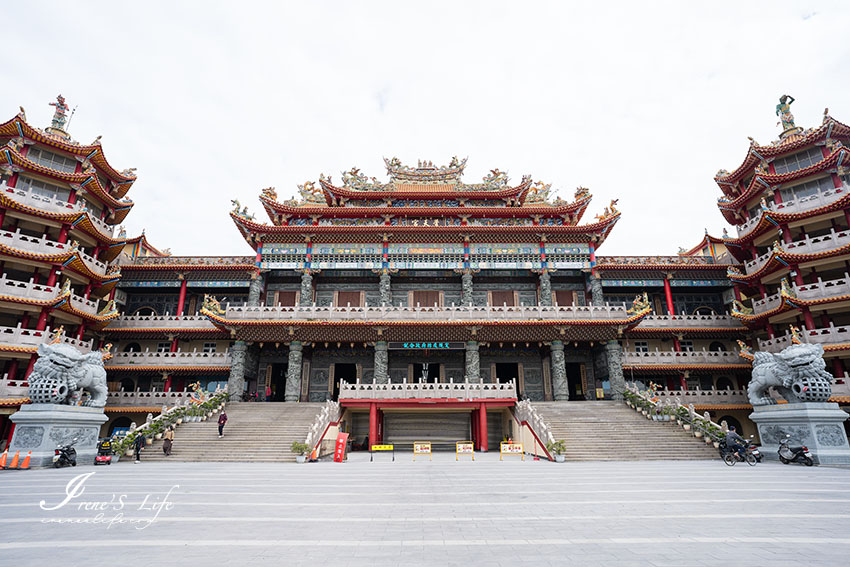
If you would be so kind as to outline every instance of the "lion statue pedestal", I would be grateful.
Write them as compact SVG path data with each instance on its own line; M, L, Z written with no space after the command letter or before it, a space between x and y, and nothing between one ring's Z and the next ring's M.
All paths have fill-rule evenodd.
M789 434L791 446L806 445L812 453L817 464L850 464L850 448L843 424L849 415L835 403L828 402L831 395L832 376L826 372L822 345L799 343L790 346L775 354L764 352L754 352L752 379L748 389L749 398L754 410L750 417L757 425L762 446L762 453L766 459L777 460L779 443ZM771 389L786 399L788 404L778 404L770 394Z
M28 379L30 384L29 396L32 403L22 406L20 410L9 417L16 427L8 451L20 451L22 456L32 451L30 466L35 467L51 466L55 449L76 439L77 465L93 465L101 426L109 418L103 413L107 395L106 374L103 366L102 351L82 354L69 344L55 343L38 345L39 357ZM87 399L82 395L87 392Z

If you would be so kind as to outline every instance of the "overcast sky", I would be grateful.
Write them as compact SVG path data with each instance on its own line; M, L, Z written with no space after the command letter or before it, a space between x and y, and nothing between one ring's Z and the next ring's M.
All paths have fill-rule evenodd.
M357 167L369 176L386 177L382 157L396 156L409 165L422 158L444 165L454 155L470 158L464 179L471 184L495 167L508 171L514 183L525 173L550 184L569 200L577 186L587 186L594 196L586 222L616 197L623 215L600 254L672 254L699 241L705 228L718 236L725 224L715 205L720 192L712 178L719 168L734 170L744 159L750 135L765 145L781 132L773 109L784 92L798 99L791 108L800 127L820 125L824 106L839 120L850 123L850 75L847 71L850 2L446 2L146 2L18 2L0 7L5 26L0 97L0 119L8 120L24 105L30 124L49 126L54 97L61 92L76 111L68 130L82 144L101 136L108 161L118 169L137 167L139 178L128 195L136 204L125 223L131 236L145 229L150 242L177 255L251 254L227 214L235 197L259 217L259 190L274 185L281 200L295 194L298 183Z

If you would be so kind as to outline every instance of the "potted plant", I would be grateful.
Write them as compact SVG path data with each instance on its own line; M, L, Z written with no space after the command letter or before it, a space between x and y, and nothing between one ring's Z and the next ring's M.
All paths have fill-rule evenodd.
M311 447L305 443L293 441L291 445L291 451L296 454L296 463L302 463L306 462L306 453Z
M553 454L556 462L561 463L565 462L566 441L562 439L563 440L554 441L547 444L547 450L552 454Z

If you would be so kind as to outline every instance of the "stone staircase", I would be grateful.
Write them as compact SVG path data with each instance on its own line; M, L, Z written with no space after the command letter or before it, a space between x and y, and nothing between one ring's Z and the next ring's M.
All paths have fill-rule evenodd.
M549 427L556 440L565 439L567 447L566 459L575 461L644 460L677 460L718 459L718 451L679 427L667 422L650 421L621 402L611 401L580 401L576 402L533 402L534 407Z
M142 461L179 461L294 462L296 455L289 450L292 441L304 442L309 429L323 404L319 403L293 403L276 402L264 403L229 403L226 407L228 418L223 437L219 439L217 422L219 414L215 414L205 422L184 423L176 427L172 455L166 458L162 451L162 440L157 440L143 451ZM122 461L132 461L132 457L122 457Z

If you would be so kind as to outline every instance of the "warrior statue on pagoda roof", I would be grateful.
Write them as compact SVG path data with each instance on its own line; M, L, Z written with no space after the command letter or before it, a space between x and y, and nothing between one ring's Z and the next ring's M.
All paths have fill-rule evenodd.
M56 102L49 103L50 106L55 106L55 111L52 120L51 127L55 129L64 131L64 128L67 121L66 111L70 108L61 94L56 97L58 98Z
M783 133L796 128L794 121L794 118L790 111L790 106L795 100L794 98L788 95L782 95L779 100L779 104L776 105L776 115L780 117L780 121L777 125L781 124L783 129Z

